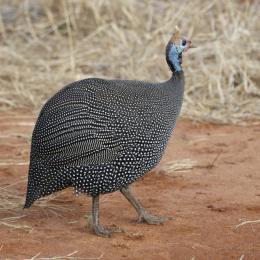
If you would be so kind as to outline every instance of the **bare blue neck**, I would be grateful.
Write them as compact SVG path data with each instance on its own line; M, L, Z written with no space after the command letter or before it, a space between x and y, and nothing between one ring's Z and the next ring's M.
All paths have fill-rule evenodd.
M180 45L177 45L173 44L175 43L169 42L166 48L166 59L169 66L172 72L181 72L182 70L181 64L182 62L182 53L185 47Z

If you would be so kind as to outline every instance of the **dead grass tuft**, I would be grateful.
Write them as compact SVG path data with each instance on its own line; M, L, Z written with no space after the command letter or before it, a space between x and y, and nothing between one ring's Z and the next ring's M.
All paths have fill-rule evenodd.
M45 257L40 257L40 255L41 253L36 254L36 255L29 259L24 259L27 260L56 260L60 259L65 260L65 259L67 260L71 259L69 260L98 260L103 258L104 254L102 253L100 256L96 257L81 257L73 256L79 252L80 251L75 251L65 256L61 256Z
M27 181L27 178L21 178L21 179L9 185L2 187L0 187L0 212L6 212L15 213L23 208L25 200L25 194L22 194L14 188L18 184L19 184L23 183ZM40 207L47 211L56 215L59 215L60 212L67 212L73 210L70 206L66 206L66 200L62 199L63 200L59 200L59 197L62 197L63 193L64 192L58 192L60 193L50 195L50 196L42 198L35 203L34 208ZM62 202L62 204L60 203L58 202Z
M260 219L256 220L250 220L244 221L237 225L236 225L234 229L236 230L237 229L241 227L242 226L247 225L251 225L251 228L253 224L257 224L260 223Z
M183 160L173 161L168 163L161 168L160 172L170 176L172 176L176 175L176 172L182 172L192 170L197 164L198 163L194 160L190 159L181 159Z
M27 225L16 223L14 222L16 221L25 216L19 216L15 217L12 217L0 219L0 227L1 225L7 227L11 229L18 229L23 230L27 232L32 232L33 228Z
M237 123L243 121L260 119L259 86L259 30L260 24L258 20L259 6L256 1L211 1L206 4L203 0L187 1L139 1L135 0L97 1L65 1L59 0L53 1L31 0L24 1L12 0L2 0L0 6L0 60L1 64L0 77L0 109L27 107L39 110L42 103L50 96L64 85L72 81L88 77L99 77L159 81L167 79L170 75L164 57L165 46L177 23L184 33L199 47L190 51L184 58L184 65L187 87L182 115L194 119L225 123Z

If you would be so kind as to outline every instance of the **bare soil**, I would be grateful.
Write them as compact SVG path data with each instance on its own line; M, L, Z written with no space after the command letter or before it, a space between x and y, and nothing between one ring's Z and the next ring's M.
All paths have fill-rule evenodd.
M235 227L244 221L256 221L260 219L260 126L246 127L200 124L185 120L180 120L160 165L142 179L132 185L133 191L150 213L161 215L174 216L176 219L157 226L136 223L137 216L134 210L119 192L101 196L101 220L104 225L116 225L126 229L126 233L115 234L110 238L97 237L87 225L91 208L91 199L84 196L75 197L72 188L60 192L57 197L45 203L37 202L28 210L22 209L25 192L30 144L29 140L35 119L29 112L24 111L0 113L0 200L3 191L13 192L21 198L15 206L4 209L3 202L0 211L0 259L58 259L91 259L218 259L260 259L260 223L250 223ZM172 172L165 171L165 165L183 159L191 159L197 161L191 170Z

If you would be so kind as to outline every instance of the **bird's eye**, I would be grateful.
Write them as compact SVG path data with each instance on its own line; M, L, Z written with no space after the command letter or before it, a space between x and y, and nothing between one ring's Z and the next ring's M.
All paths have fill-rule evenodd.
M184 38L182 41L182 45L185 46L187 42Z

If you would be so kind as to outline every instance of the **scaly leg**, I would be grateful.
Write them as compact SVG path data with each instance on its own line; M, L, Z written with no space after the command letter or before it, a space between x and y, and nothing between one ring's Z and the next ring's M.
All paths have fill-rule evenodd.
M138 214L139 215L138 222L145 222L149 224L153 224L158 225L168 220L174 219L171 217L163 217L150 215L142 206L139 202L132 194L130 191L129 187L125 187L127 188L123 188L120 190L121 192L131 204L134 207Z
M93 196L92 199L92 226L96 234L103 237L110 237L112 233L119 232L124 232L124 230L120 228L116 227L106 228L99 224L99 195L97 196Z

